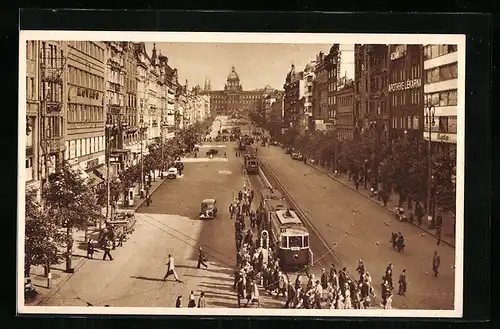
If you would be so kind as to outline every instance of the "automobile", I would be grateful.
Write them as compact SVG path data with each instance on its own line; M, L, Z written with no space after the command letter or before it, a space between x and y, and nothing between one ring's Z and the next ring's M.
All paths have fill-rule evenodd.
M172 167L168 169L166 177L168 179L176 179L178 175L178 169L176 167Z
M302 161L303 159L303 155L299 152L293 152L291 153L291 157L293 160L297 160Z
M216 217L217 213L217 201L214 199L205 199L201 202L201 206L200 219L213 219Z
M206 152L207 157L208 156L212 155L213 156L218 154L220 152L216 149L210 149L210 150Z
M286 155L287 154L291 154L293 151L293 149L288 147L286 147L284 151Z
M279 142L278 144L278 141L273 141L272 144L274 146L278 146Z

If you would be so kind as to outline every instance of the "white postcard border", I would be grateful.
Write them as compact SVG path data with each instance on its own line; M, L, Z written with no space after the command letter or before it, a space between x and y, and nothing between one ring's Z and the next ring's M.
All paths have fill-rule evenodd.
M38 314L155 315L251 316L334 317L354 316L359 317L424 317L457 318L462 317L463 311L464 204L465 136L465 71L466 59L465 44L466 36L459 34L345 34L323 33L237 33L183 32L75 31L58 31L20 30L19 59L18 164L18 211L17 232L18 236L17 255L17 314ZM276 309L186 308L90 307L64 307L24 306L24 267L25 170L24 172L26 133L26 44L27 40L92 40L162 42L216 43L265 43L334 44L454 44L458 46L458 64L457 141L457 190L455 262L455 301L454 310L401 310L397 309L335 310Z

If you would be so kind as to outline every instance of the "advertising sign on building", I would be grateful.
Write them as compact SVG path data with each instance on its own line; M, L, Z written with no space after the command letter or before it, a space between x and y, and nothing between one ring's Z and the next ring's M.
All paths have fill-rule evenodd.
M390 92L405 90L419 88L422 86L421 79L412 79L410 80L393 83L389 85L388 90Z
M396 60L405 56L407 51L407 46L406 44L404 45L395 45L391 46L390 58L391 62L392 60Z

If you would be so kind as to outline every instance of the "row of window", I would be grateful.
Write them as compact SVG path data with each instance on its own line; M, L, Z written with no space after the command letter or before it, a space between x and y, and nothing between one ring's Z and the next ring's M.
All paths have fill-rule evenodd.
M435 122L434 123L431 127L431 131L433 132L440 133L451 133L456 134L457 132L457 117L455 116L440 116L435 118ZM428 122L424 122L424 128L427 132L428 130Z
M86 54L102 62L104 61L104 49L99 46L93 42L91 41L69 41L69 45L74 48L85 53Z
M421 78L421 66L420 64L417 64L413 65L409 66L411 67L399 68L394 69L396 70L391 70L391 83L392 83L409 80L417 79Z
M35 85L35 81L34 77L26 77L26 95L27 99L31 100L35 100L36 98L36 90L37 86Z
M68 106L68 110L67 117L68 122L105 122L105 115L103 106L86 105L70 103Z
M391 102L392 106L399 106L409 104L419 104L421 103L421 99L422 93L421 89L417 88L417 89L406 90L393 92L391 94Z
M354 121L354 118L353 113L340 113L337 117L338 121L337 123L341 125L352 125Z
M99 90L104 90L104 78L100 76L91 73L72 66L68 66L69 78L69 82L76 85L92 89Z
M347 95L345 96L340 96L338 97L339 103L338 101L339 106L352 106L353 104L353 99L354 101L353 95Z
M61 116L50 116L42 118L42 123L44 135L45 138L56 138L61 137L65 134L63 134L64 130L64 118Z
M97 136L99 137L94 137L74 140L66 141L65 159L70 159L95 153L105 150L105 136Z
M45 100L49 102L55 102L62 103L63 100L62 95L62 85L54 82L44 82L40 85L42 86L41 95L41 100Z
M42 54L41 63L47 68L62 69L64 65L64 61L63 50L58 48L57 45L51 44L47 45L47 42L42 42L42 50L41 48Z
M456 89L454 90L450 90L437 92L433 93L425 94L425 103L427 104L431 104L435 106L456 106L457 104L457 91Z
M351 140L353 139L353 135L352 130L346 131L340 130L338 133L338 138L341 140Z
M417 130L421 128L418 116L393 116L392 119L392 128L400 129Z
M442 81L453 79L457 79L458 75L458 67L456 62L451 64L445 65L426 70L425 73L426 83L434 83Z
M124 106L124 95L118 92L107 90L108 104L122 106Z
M121 86L125 85L124 84L125 76L125 72L110 68L109 70L108 68L108 81L115 84L119 84Z
M29 60L36 60L37 56L37 42L39 41L26 41L26 58Z
M424 47L424 59L427 60L431 59L445 55L449 53L456 52L458 49L457 45L448 45L437 44L433 45L428 45Z

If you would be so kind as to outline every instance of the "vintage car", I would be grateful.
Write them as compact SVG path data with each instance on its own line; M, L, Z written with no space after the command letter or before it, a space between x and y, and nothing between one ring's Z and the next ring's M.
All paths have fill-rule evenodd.
M166 177L168 179L176 179L178 175L178 169L174 167L172 167L168 169Z
M303 155L299 152L293 152L291 153L291 157L293 160L297 160L302 161L303 159Z
M217 155L220 152L216 149L210 149L210 150L206 152L207 157L208 156L212 155L213 156Z
M214 199L204 199L201 204L200 220L201 219L213 219L216 217L217 213L217 201Z

